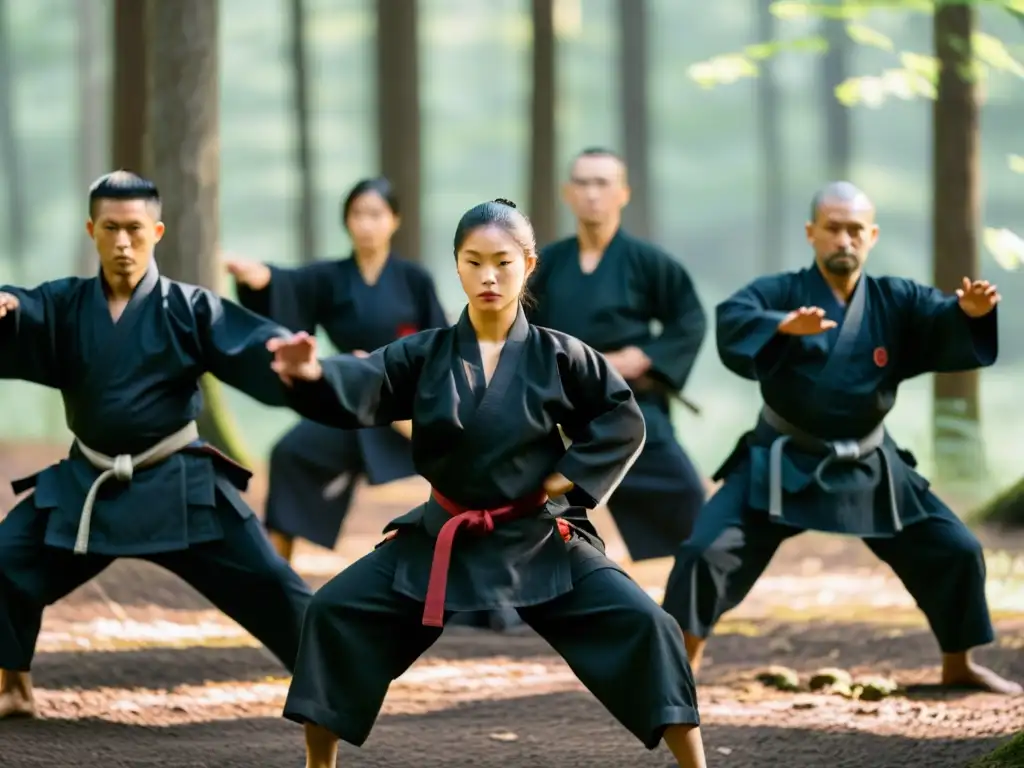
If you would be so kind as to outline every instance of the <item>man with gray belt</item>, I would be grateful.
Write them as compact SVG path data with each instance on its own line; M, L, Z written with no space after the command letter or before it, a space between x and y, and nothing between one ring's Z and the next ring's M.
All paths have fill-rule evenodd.
M857 536L898 575L925 614L942 652L942 683L1010 694L1021 694L1021 687L970 661L969 650L995 639L985 595L985 563L981 546L964 524L930 491L911 454L897 447L882 425L902 381L924 373L962 371L994 364L997 354L996 286L965 278L956 298L903 278L864 275L863 265L879 234L873 205L864 193L846 181L828 184L814 197L806 235L815 252L815 264L804 270L759 278L717 307L717 345L722 362L734 373L759 383L764 406L755 429L743 436L715 477L725 483L700 514L691 537L679 549L663 603L681 624L693 669L699 668L706 640L722 614L738 605L754 585L782 541L807 529Z
M251 474L199 439L194 419L202 406L198 378L207 372L268 405L287 406L285 390L271 367L266 341L290 333L204 289L161 278L152 254L164 231L159 194L154 184L122 170L99 179L90 191L87 230L98 251L101 266L97 277L59 279L31 289L0 287L0 378L16 378L60 390L74 443L68 458L30 478L12 483L16 494L34 488L0 523L0 717L35 715L29 671L44 609L125 556L146 559L178 575L261 641L290 671L295 659L303 614L312 591L275 552L241 495Z

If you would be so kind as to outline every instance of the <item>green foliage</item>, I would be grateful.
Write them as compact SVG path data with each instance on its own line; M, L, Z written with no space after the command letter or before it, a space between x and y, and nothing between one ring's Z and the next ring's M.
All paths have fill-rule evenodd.
M836 96L846 106L880 107L889 99L911 100L918 98L935 99L938 66L934 56L897 50L892 38L862 22L870 13L881 10L909 13L932 13L938 5L982 5L1000 7L1013 14L1024 14L1024 0L858 0L842 0L832 3L815 3L782 0L772 4L771 12L782 21L805 21L817 18L845 22L845 29L851 40L859 45L894 53L902 66L884 70L881 74L852 77L836 88ZM825 38L814 36L791 40L773 41L746 47L741 52L721 55L692 65L689 69L690 77L704 88L733 83L740 79L759 76L759 61L786 53L824 53L829 49ZM994 70L1024 79L1024 64L1018 61L999 38L978 31L971 39L972 64L960 75L981 82Z
M1017 735L990 754L971 764L970 768L1018 768L1024 764L1024 732Z
M788 41L766 42L748 46L739 53L722 55L691 65L687 73L697 84L706 89L719 85L732 83L747 77L757 77L759 73L758 61L768 59L785 52L799 52L822 53L828 50L828 42L822 36L810 36Z
M880 74L852 76L835 88L835 97L845 106L877 109L892 100L913 101L921 98L932 100L937 96L939 65L936 56L898 50L892 38L862 22L869 13L881 10L916 13L933 13L937 6L964 4L998 6L1020 18L1024 13L1024 0L850 0L828 3L800 2L796 0L781 0L772 4L772 14L784 21L805 21L817 18L843 22L848 36L855 44L895 54L900 66L884 69ZM758 62L786 53L821 53L828 50L828 41L816 36L770 42L749 46L738 53L719 55L689 67L689 76L705 90L760 75ZM972 61L960 75L982 85L993 71L1024 79L1024 66L998 37L981 32L974 32L970 46ZM1018 270L1024 262L1024 240L1008 229L986 228L983 234L983 244L1002 269ZM1016 172L1024 172L1024 157L1013 155L1010 159L1010 168Z

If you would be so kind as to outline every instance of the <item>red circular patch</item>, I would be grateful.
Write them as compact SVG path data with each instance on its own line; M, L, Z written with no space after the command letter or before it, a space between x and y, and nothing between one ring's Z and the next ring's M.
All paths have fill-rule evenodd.
M565 542L570 542L572 535L572 527L570 523L562 518L556 518L556 525L561 536Z
M888 355L887 350L883 347L877 347L873 353L873 360L877 367L886 367L888 360Z
M407 336L412 335L418 332L417 326L410 324L403 324L397 327L397 337L400 338Z

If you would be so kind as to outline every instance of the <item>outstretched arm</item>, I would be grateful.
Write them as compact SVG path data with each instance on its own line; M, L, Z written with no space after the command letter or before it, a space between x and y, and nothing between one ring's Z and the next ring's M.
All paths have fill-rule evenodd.
M780 326L790 315L791 308L787 306L788 294L785 276L780 275L760 278L737 292L716 307L716 340L720 359L729 370L746 379L757 381L767 378L781 365L795 340L792 335L780 333Z
M569 502L592 509L605 501L614 491L641 451L645 440L645 423L630 388L621 375L612 368L605 357L573 338L566 349L561 374L563 386L573 408L561 425L563 432L572 442L555 470L574 485L567 495Z
M383 347L364 357L344 354L322 359L316 358L316 339L302 332L289 339L273 339L266 346L274 355L272 368L289 389L289 404L300 415L327 425L347 429L381 426L411 419L421 360L420 352L423 336L419 334L401 339Z
M205 289L198 289L191 296L192 311L196 322L199 341L205 369L219 380L267 405L285 407L289 405L288 393L279 378L270 369L272 356L265 347L269 339L287 337L291 335L287 329Z
M304 331L313 333L322 316L326 284L323 263L316 263L296 268L285 268L230 258L225 260L225 266L235 280L239 303L251 311L268 318L294 332Z
M61 290L56 283L45 283L34 289L23 289L7 286L0 287L0 379L18 379L57 389L61 388L62 380L57 327Z
M937 289L906 281L908 311L904 327L905 348L910 350L903 372L903 378L910 378L920 374L964 371L992 365L998 357L998 328L996 307L1001 298L996 287L985 281L971 281L965 277L955 296L947 296Z

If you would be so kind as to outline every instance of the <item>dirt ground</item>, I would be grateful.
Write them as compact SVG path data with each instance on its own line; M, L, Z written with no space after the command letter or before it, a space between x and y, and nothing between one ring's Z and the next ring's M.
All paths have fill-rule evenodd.
M936 690L935 644L899 583L857 542L807 535L787 543L749 600L724 622L709 648L700 694L705 739L712 768L748 768L781 765L803 768L963 767L1024 726L1024 700ZM302 768L301 729L278 716L288 684L285 670L240 629L175 578L147 564L124 560L47 612L34 671L41 720L0 722L0 765L5 767L124 766ZM646 752L578 685L566 665L529 629L500 634L453 626L430 652L394 684L374 733L362 750L343 748L341 766L430 768L434 766L638 768L673 765L667 749ZM992 534L983 537L992 550L990 595L1001 638L978 658L1002 673L1024 681L1024 541ZM385 521L423 497L421 480L362 490L336 552L301 547L296 565L316 585L373 546ZM875 703L807 693L779 693L756 683L756 674L771 664L785 665L805 677L820 667L841 667L856 675L891 675L906 689L898 695ZM34 471L60 453L60 449L0 450L0 479ZM656 598L671 563L661 561L628 567ZM613 556L623 551L613 528L603 515L598 520ZM260 510L264 486L259 477L249 496ZM0 489L0 509L8 509L13 501L6 489Z

